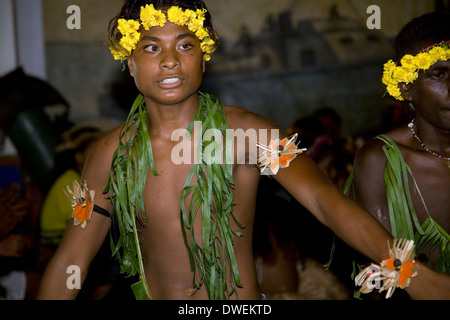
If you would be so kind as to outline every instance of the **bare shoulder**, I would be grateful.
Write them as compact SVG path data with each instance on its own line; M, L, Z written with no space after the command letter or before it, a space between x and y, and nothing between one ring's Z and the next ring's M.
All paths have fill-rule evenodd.
M359 151L355 159L355 170L358 170L362 166L373 168L379 167L384 165L386 161L386 157L383 148L387 143L381 139L383 138L376 137L366 143ZM410 136L405 128L401 128L388 132L385 135L389 138L403 151L410 148Z
M226 119L231 129L242 129L244 130L253 129L257 130L262 129L279 129L279 126L273 121L265 117L250 111L242 107L234 106L225 106Z
M98 140L87 159L83 171L83 179L87 182L89 189L96 191L96 194L101 194L107 185L113 157L118 145L121 127L118 127ZM106 207L108 205L102 204Z
M385 144L383 141L377 138L373 138L364 144L364 145L358 152L355 159L355 168L358 168L362 166L372 166L376 164L383 163L383 166L386 159L382 148Z
M90 155L88 160L88 164L92 162L99 164L105 161L111 161L113 155L118 145L121 127L121 126L115 129L102 137L96 143Z
M360 149L355 158L353 169L354 175L354 179L353 181L357 198L368 206L367 202L363 200L365 194L369 194L376 191L379 188L384 188L383 175L384 170L387 159L383 149L385 142L377 138L374 138L369 141ZM370 185L372 189L366 189ZM368 181L372 182L369 184L367 183Z

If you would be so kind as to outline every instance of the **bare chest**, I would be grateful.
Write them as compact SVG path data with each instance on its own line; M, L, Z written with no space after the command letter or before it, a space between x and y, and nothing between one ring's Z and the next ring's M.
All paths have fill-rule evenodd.
M427 154L420 154L422 156L407 160L412 172L413 179L410 179L410 191L416 212L420 221L423 222L426 218L431 217L448 232L450 232L450 169L446 161L438 158L434 159Z

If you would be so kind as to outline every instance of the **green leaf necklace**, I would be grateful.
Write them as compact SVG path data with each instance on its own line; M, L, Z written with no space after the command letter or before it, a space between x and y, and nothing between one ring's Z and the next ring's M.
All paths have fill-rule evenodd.
M242 286L233 247L233 236L242 236L242 234L232 230L230 224L231 217L239 228L244 228L235 218L233 214L234 203L233 182L233 163L227 163L227 156L223 165L216 163L209 164L204 161L203 151L210 145L218 142L203 140L204 132L209 129L218 129L226 138L227 145L232 143L226 132L229 127L226 121L224 107L214 95L199 92L199 109L188 129L191 133L197 120L202 122L202 133L198 138L197 159L188 175L180 197L180 219L183 237L187 250L193 275L193 286L195 290L205 285L210 300L227 300L234 293L238 299L236 288ZM139 274L140 280L131 286L137 300L153 299L146 281L140 248L140 242L137 227L137 222L145 225L147 218L145 211L143 194L149 168L157 176L147 124L147 113L144 97L140 94L135 101L120 135L119 144L113 158L109 181L104 193L109 193L119 231L119 237L116 242L111 238L111 248L121 265L121 273L132 275ZM196 242L194 231L194 219L201 212L202 228L202 244ZM186 207L185 202L191 196L190 206Z

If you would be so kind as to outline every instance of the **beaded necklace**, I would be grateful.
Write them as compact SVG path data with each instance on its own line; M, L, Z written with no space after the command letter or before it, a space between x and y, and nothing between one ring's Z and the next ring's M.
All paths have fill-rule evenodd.
M421 140L416 133L414 129L414 124L415 118L408 126L410 129L412 133L415 138L419 143L424 150L429 153L439 158L447 161L447 164L450 169L450 157L445 157L429 149Z

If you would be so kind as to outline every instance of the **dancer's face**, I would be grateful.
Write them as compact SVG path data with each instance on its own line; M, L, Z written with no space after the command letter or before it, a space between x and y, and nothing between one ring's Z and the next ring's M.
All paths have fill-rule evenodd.
M152 27L148 31L144 30L141 33L141 39L128 61L130 73L135 79L136 84L140 92L151 101L161 104L173 104L181 102L196 92L202 83L204 68L204 61L199 39L185 26L181 26L168 22L162 27Z
M410 87L410 95L408 100L412 101L416 109L417 116L419 116L440 129L445 130L450 130L450 61L438 61L426 71L419 71L419 75L417 79Z

